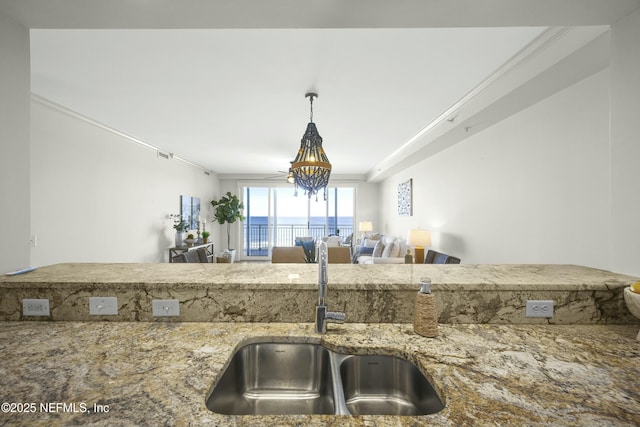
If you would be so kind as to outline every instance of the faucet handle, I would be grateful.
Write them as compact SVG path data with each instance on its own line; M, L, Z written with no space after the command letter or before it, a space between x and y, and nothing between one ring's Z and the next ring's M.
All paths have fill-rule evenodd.
M317 305L316 308L316 316L315 329L316 333L320 333L323 334L327 332L327 323L344 323L345 317L345 313L339 312L333 312L327 311L326 305Z
M335 323L344 323L346 317L345 313L341 312L327 312L326 315L326 319L330 320Z

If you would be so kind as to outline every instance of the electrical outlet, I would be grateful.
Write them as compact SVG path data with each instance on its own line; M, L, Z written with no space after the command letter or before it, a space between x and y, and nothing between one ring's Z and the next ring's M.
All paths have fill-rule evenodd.
M526 310L525 317L538 317L549 318L553 317L554 305L553 300L528 300L526 303Z
M154 317L158 317L179 316L180 312L179 305L179 300L172 299L174 300L152 300L152 313Z
M50 312L49 299L22 299L23 307L23 316L50 316Z
M118 315L118 308L117 297L89 297L89 303L90 315Z

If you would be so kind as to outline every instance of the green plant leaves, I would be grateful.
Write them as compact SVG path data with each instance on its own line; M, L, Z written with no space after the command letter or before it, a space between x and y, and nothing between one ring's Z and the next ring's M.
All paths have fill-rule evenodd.
M228 192L218 200L212 200L211 204L214 208L214 219L220 224L229 224L233 223L237 220L244 220L245 218L242 214L244 207L243 203L239 200L237 196L232 194L231 192ZM228 239L227 240L229 246L230 240L230 226L228 226L227 234Z
M233 223L237 220L242 220L246 219L242 215L242 211L244 207L243 203L238 199L239 198L228 191L225 196L223 196L218 200L211 201L211 205L215 208L214 215L219 224L229 223Z

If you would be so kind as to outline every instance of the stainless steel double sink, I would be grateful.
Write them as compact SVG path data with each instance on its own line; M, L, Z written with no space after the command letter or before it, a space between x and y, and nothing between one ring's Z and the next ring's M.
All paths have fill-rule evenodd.
M246 345L234 354L220 380L213 386L206 399L207 408L217 413L234 415L317 414L355 415L424 415L437 412L444 408L444 404L428 380L411 362L397 357L385 355L346 355L333 352L318 344L304 343L276 343L269 342Z

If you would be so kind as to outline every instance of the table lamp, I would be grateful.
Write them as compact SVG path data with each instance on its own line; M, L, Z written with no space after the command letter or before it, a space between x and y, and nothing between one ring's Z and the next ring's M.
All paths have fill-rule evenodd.
M361 221L363 222L359 222L359 230L362 234L361 240L361 244L364 241L365 237L365 233L369 232L373 230L373 226L371 221Z
M425 257L424 250L424 246L431 246L431 236L429 230L417 229L410 229L407 234L407 244L411 246L415 246L415 263L424 263Z

